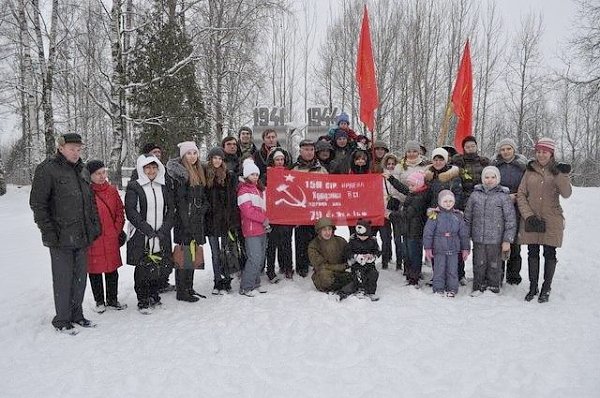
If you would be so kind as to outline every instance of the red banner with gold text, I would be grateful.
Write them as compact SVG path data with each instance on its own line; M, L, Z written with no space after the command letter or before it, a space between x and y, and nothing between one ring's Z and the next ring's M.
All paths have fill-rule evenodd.
M271 224L292 225L312 225L322 217L331 217L337 225L355 225L358 218L366 218L372 221L374 225L384 225L384 205L382 176L378 174L352 175L337 175L302 172L283 169L269 168L267 174L268 185L266 194L267 208L267 215Z

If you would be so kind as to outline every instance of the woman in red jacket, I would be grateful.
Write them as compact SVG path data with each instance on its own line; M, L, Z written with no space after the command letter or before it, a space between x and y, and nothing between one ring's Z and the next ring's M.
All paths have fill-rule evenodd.
M95 311L102 314L107 308L121 310L126 308L126 304L120 304L117 299L118 281L118 268L122 265L119 236L123 230L124 222L124 208L117 189L107 181L107 171L103 162L99 160L92 160L87 163L87 168L90 173L94 195L100 221L102 234L92 243L88 250L88 271L90 282L96 305ZM103 272L105 276L106 288L106 301L102 277Z

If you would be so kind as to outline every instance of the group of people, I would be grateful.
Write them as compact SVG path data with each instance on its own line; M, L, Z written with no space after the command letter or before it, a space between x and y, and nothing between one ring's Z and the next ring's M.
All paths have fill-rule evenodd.
M433 292L453 298L460 285L466 285L463 267L473 241L473 297L488 289L498 294L505 274L507 284L521 283L520 244L527 244L530 288L525 300L548 301L556 262L556 249L561 246L564 222L558 196L570 197L569 166L554 160L555 141L544 137L535 144L535 159L527 161L510 138L499 141L495 158L490 160L478 154L477 139L468 136L462 143L463 154L450 155L449 148L435 148L428 160L425 148L416 141L405 142L403 157L392 154L385 142L373 142L349 129L348 117L340 116L337 127L316 141L301 140L296 161L278 144L275 130L264 130L260 147L253 144L251 128L240 128L238 137L228 136L201 161L198 147L192 140L178 143L179 155L163 164L160 145L144 145L126 189L124 205L116 188L107 182L107 169L100 159L83 163L81 159L82 138L73 132L59 137L57 153L37 166L29 201L44 244L50 249L56 314L52 323L57 330L75 334L74 325L91 328L95 324L83 316L82 303L88 274L98 312L127 308L117 300L118 268L122 265L120 246L126 244L126 263L135 266L134 283L139 313L148 314L161 302L160 293L175 290L177 301L195 302L204 296L193 289L194 267L175 268L175 286L168 284L173 264L173 243L194 249L208 242L211 248L215 295L232 292L233 271L223 256L223 250L233 236L244 250L237 252L241 270L239 293L250 297L267 292L260 280L263 268L270 283L281 281L274 264L279 263L279 273L292 280L294 273L305 278L311 269L315 289L344 298L352 294L378 300L376 259L380 256L382 270L390 266L395 245L396 269L404 271L408 284L420 287L423 252L433 266ZM373 227L368 219L360 219L351 229L350 241L334 234L336 227L332 219L322 218L314 225L271 225L266 210L264 193L269 166L313 173L373 174L381 176L386 220L383 226ZM544 256L544 281L539 292L540 245ZM160 267L141 266L151 261ZM381 248L375 238L380 234Z

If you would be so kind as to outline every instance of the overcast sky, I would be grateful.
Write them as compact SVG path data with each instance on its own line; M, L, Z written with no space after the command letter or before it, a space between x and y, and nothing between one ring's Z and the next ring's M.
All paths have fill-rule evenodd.
M543 49L546 65L559 66L560 64L557 58L561 46L564 46L569 35L575 17L576 7L572 0L497 0L497 9L501 12L505 28L510 37L519 26L522 17L526 15L531 11L542 13L544 22ZM311 56L314 62L319 44L325 37L327 27L330 22L342 9L343 0L294 0L299 11L301 4L309 4L313 11L316 20L315 29L315 41L314 50ZM3 114L0 118L0 145L9 142L20 133L15 125L17 119L16 115ZM372 0L366 4L373 4L377 0ZM482 8L485 4L485 0L481 0ZM415 1L413 0L395 0L399 1ZM302 19L300 11L297 15Z

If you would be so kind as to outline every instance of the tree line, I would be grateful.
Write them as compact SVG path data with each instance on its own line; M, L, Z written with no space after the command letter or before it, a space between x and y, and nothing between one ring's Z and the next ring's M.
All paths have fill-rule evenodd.
M108 162L112 182L120 183L122 166L132 164L142 143L156 141L170 151L178 141L191 140L211 146L243 125L251 124L253 108L258 105L285 107L288 121L306 122L305 110L313 103L347 111L357 121L358 108L354 70L363 0L339 0L324 38L315 37L316 15L309 2L282 0L127 0L74 2L61 0L5 0L0 14L0 107L18 117L18 138L1 150L9 182L29 184L35 165L55 150L55 138L59 133L80 132L86 143L86 158L99 158ZM497 2L416 0L407 2L383 0L368 2L381 105L376 114L378 138L388 141L392 150L401 150L405 141L415 138L430 148L435 145L452 88L464 41L471 39L474 77L474 132L484 153L493 153L496 141L507 136L515 139L521 152L528 155L538 137L551 136L559 142L558 157L573 164L574 182L579 185L600 185L600 34L596 26L600 16L600 0L577 0L577 19L561 53L561 66L550 67L542 52L543 16L532 12L511 27L501 18Z

